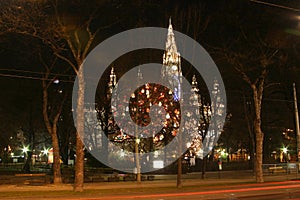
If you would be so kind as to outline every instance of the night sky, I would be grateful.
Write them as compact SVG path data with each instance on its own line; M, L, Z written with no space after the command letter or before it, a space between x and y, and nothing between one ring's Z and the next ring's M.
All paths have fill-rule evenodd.
M271 84L266 90L263 102L263 129L267 137L272 137L273 134L280 134L284 128L294 129L292 83L295 82L298 90L298 99L300 99L300 10L300 2L292 0L264 0L267 4L259 2L234 0L212 1L207 0L201 1L163 1L159 3L155 1L120 1L116 0L98 4L99 8L97 18L93 24L94 27L113 22L110 27L100 32L97 38L98 43L117 33L131 28L153 26L167 28L170 15L175 30L186 34L198 41L209 52L216 63L223 77L228 97L228 110L232 115L230 130L224 133L229 137L238 135L239 141L233 140L233 142L243 142L247 143L248 139L246 126L244 105L251 102L251 92L250 88L216 50L217 48L235 49L243 53L255 49L254 41L260 40L259 35L264 37L264 42L273 46L277 45L283 52L270 70L266 85ZM45 70L39 61L38 52L41 44L36 40L19 34L2 32L0 40L0 55L1 59L0 72L0 87L1 91L0 106L0 147L7 146L9 136L14 136L19 129L28 129L30 111L34 119L34 130L46 133L41 112L41 78ZM71 24L84 20L93 5L79 1L63 1L63 12ZM134 54L119 59L114 63L118 77L132 67L143 62L162 60L162 52L153 52L151 58L141 57L139 61ZM75 76L71 70L65 70L69 66L64 62L58 61L59 68L55 72L61 81L60 87L71 95L72 82ZM70 108L70 96L64 105ZM80 6L76 6L76 2L80 2ZM188 68L183 68L184 73ZM0 26L1 31L5 28ZM103 77L104 82L108 79ZM11 0L11 4L16 2ZM191 77L191 73L186 76Z

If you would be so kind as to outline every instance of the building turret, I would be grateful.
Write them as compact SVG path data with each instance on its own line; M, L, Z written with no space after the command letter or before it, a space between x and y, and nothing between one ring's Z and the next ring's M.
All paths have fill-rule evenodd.
M173 87L174 91L174 99L176 100L180 100L181 96L181 86L182 80L181 59L180 54L177 50L173 28L171 23L171 19L170 18L169 23L169 24L165 51L163 55L163 66L161 71L161 75L163 80L166 81Z

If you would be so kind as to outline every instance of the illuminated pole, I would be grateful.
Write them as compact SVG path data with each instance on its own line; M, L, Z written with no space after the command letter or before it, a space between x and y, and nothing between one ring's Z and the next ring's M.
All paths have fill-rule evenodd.
M297 153L298 163L300 160L300 139L299 124L299 119L298 108L297 101L296 88L295 83L293 83L293 87L294 101L295 117L296 125L295 123L296 127L297 141Z

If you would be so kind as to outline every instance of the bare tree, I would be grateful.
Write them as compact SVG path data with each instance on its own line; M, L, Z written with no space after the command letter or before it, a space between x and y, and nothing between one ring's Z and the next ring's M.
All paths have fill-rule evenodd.
M2 29L7 33L13 33L20 34L43 41L50 40L51 37L46 36L46 32L42 31L43 25L49 25L49 23L43 23L46 17L43 11L43 4L31 3L33 4L28 3L25 1L17 1L2 5L5 8L1 12ZM49 76L51 69L47 64L43 62L45 69L45 76L42 81L43 94L42 98L43 102L43 109L42 109L44 120L47 130L51 137L54 154L53 164L53 168L54 184L58 184L62 183L61 177L60 166L59 144L57 134L57 124L61 111L62 104L60 104L54 114L48 111L53 111L53 109L49 109L49 101L48 90L51 83L49 80Z
M76 120L77 124L76 153L75 176L74 191L83 191L84 173L84 146L79 134L84 136L84 83L85 83L83 71L81 67L82 63L93 46L97 35L101 29L102 30L110 27L115 23L110 23L107 25L98 25L92 28L91 27L92 23L98 16L97 8L101 7L102 1L92 6L89 4L84 6L86 16L83 17L77 20L69 20L75 17L72 13L68 13L64 8L64 4L69 2L60 2L56 0L44 1L39 2L15 1L7 4L3 3L5 8L1 10L1 16L2 28L8 31L33 37L38 39L50 48L56 57L66 62L73 70L77 74L78 82L77 106L76 110L77 116ZM81 9L80 4L84 2L71 3L67 6L73 7L76 9ZM47 86L45 83L44 87L46 90ZM46 93L44 98L47 98Z
M250 52L248 48L247 51L241 51L241 49L236 50L228 49L222 49L223 54L228 62L232 65L235 70L241 77L250 87L252 91L252 96L254 104L254 114L253 125L255 136L255 149L256 147L255 161L256 181L260 183L264 182L262 166L263 162L263 144L264 134L262 130L262 122L261 118L262 102L264 88L268 73L275 60L275 55L278 55L279 50L273 47L271 47L265 42L261 39L256 40L258 41L252 43L252 45Z
M96 17L96 10L94 8L90 7L92 14L89 14L86 19L80 24L70 24L65 20L63 13L61 13L59 9L59 4L57 0L53 5L56 22L58 26L58 30L57 34L65 41L64 47L67 47L71 53L71 56L66 56L56 45L52 47L55 55L59 58L68 63L77 75L78 81L77 107L76 110L77 115L76 118L76 126L77 130L76 143L76 153L75 174L74 191L83 191L84 175L84 145L80 136L84 136L84 102L85 84L83 68L81 67L85 58L86 58L94 43L95 38L100 30L107 28L111 26L111 23L107 26L101 28L97 28L93 31L91 28L91 24ZM86 36L81 36L80 33L84 32Z
M58 136L58 130L57 130L59 118L61 114L64 100L65 100L66 96L66 95L56 104L58 105L50 105L49 100L49 89L53 83L54 79L55 81L55 76L54 78L50 78L49 76L51 71L51 68L53 68L55 61L52 64L52 66L48 66L44 61L43 64L45 68L45 75L42 81L43 97L43 116L46 128L51 137L52 141L53 151L53 178L54 184L58 184L62 183L61 172L60 151L59 141Z

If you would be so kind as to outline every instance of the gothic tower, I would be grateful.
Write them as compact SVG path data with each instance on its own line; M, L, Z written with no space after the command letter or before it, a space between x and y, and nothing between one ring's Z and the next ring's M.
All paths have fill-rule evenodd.
M173 29L171 22L171 18L170 17L169 24L167 38L166 44L165 51L163 55L163 66L161 71L161 75L163 80L168 82L174 89L173 94L174 92L174 99L178 101L179 99L180 101L181 93L182 72L181 69L181 59L180 54L177 50Z
M112 92L115 87L117 82L117 78L115 73L114 71L114 67L111 68L110 79L108 83L108 86L107 97L110 98L112 94Z

